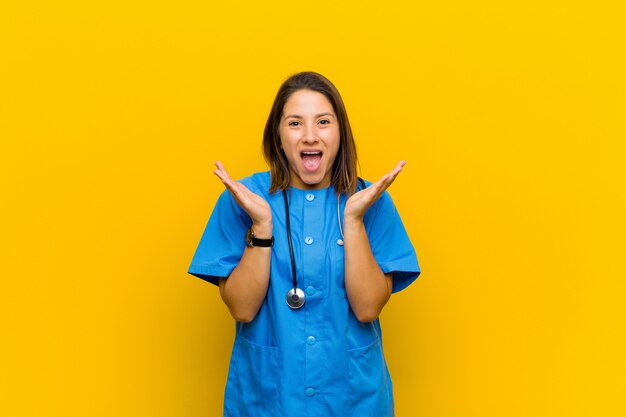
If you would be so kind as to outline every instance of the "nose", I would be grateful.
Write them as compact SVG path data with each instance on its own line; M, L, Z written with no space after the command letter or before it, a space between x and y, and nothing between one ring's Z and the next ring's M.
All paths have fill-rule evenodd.
M314 123L313 125L309 124L310 125L307 125L303 131L303 136L302 140L303 142L308 144L317 142L318 140L317 132L316 132Z

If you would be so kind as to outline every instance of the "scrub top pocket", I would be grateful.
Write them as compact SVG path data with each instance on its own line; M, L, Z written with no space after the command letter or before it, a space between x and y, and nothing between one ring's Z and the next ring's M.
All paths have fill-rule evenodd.
M234 379L227 384L226 396L234 400L237 409L232 411L232 415L251 417L261 417L268 416L267 411L276 412L278 404L277 398L278 392L277 384L280 379L277 373L278 367L278 348L262 346L254 343L242 336L238 335L234 346L232 362Z
M380 339L376 339L370 345L360 348L348 350L349 361L348 366L349 391L348 396L348 415L356 417L394 417L394 409L391 382L384 358Z

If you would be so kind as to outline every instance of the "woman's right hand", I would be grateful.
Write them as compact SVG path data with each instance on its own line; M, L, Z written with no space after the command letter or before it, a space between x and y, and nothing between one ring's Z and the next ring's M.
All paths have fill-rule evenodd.
M248 323L254 319L264 300L268 291L272 248L259 247L253 249L246 247L239 262L229 276L221 278L219 282L221 296L235 320ZM244 185L231 179L221 162L216 160L215 164L217 168L214 172L221 180L239 206L249 215L253 223L252 227L256 237L263 239L268 239L272 237L272 218L270 206L264 198L252 192Z
M266 200L257 194L253 193L243 184L233 180L229 175L223 165L219 160L214 163L217 168L213 173L219 177L225 186L231 194L237 203L250 217L253 223L255 234L260 238L270 237L272 233L272 217L270 207ZM268 232L270 236L265 236Z

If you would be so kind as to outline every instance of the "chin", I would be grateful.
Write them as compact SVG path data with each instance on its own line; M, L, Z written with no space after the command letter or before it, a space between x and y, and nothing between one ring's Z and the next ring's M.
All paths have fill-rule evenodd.
M322 178L304 179L303 178L303 183L310 186L315 186L320 185L323 181L323 176Z
M315 188L321 186L322 182L324 181L324 177L319 177L308 175L306 176L298 176L299 181L302 185L302 187L306 187Z
M291 170L292 184L300 184L301 187L311 188L322 187L323 184L326 178L329 173L325 171L321 166L319 172L306 172L303 168L303 170ZM326 185L330 185L330 177L329 177L329 183Z

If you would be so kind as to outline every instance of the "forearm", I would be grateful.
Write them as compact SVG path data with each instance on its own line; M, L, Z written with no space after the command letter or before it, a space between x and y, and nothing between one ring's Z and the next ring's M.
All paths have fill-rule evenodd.
M235 320L243 322L249 322L253 320L262 304L266 295L269 283L271 256L272 247L246 247L240 261L228 278L220 280L220 293L223 300ZM253 226L256 236L260 238L268 238L272 236L272 229L271 224L267 226Z
M345 255L345 288L350 305L358 320L362 322L368 322L376 319L391 296L391 275L385 275L373 256L363 221L355 219L353 220L345 219L344 247Z

